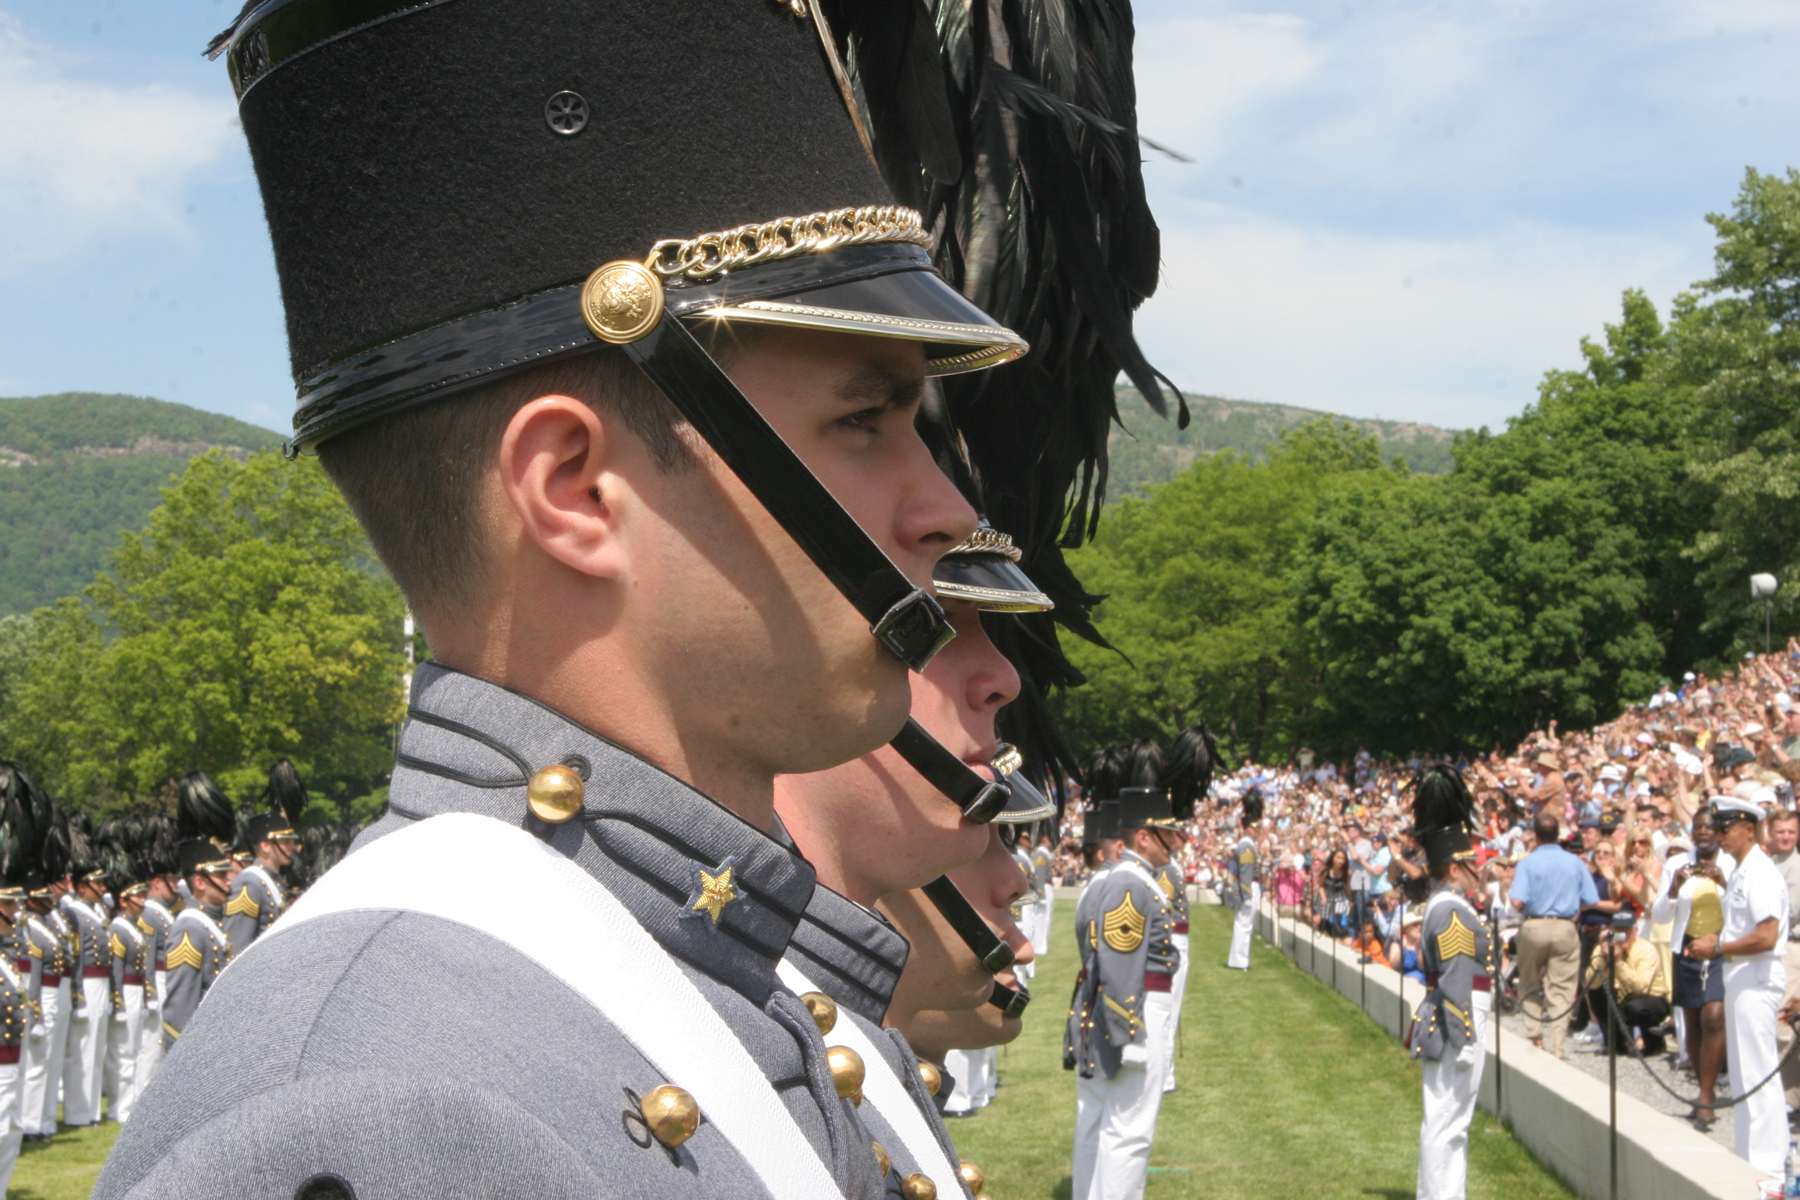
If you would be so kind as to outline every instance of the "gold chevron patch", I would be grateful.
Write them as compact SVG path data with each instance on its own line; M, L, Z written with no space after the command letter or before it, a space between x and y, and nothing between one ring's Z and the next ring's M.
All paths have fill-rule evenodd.
M138 930L148 936L154 936L155 932L154 927L149 924L144 917L140 916L136 922Z
M1239 853L1237 861L1243 865L1253 865L1256 859L1254 850L1246 848Z
M1466 955L1472 958L1476 956L1477 942L1474 931L1462 923L1459 914L1452 912L1450 925L1437 936L1437 944L1440 967L1454 957L1460 955Z
M127 949L116 932L111 934L110 941L110 946L113 956L121 958L125 957L127 953Z
M1147 917L1137 910L1128 891L1118 906L1104 915L1102 923L1102 935L1109 947L1119 952L1129 952L1136 949L1142 941Z
M44 951L35 943L27 942L26 947L28 956L42 960Z
M1158 875L1158 884L1168 900L1173 901L1175 898L1176 890L1171 877L1167 875Z
M178 946L164 957L166 968L171 971L178 967L185 966L201 969L204 961L202 953L194 944L188 934L184 933Z
M247 888L239 893L237 897L230 900L225 909L225 916L246 916L254 919L260 916L260 907Z

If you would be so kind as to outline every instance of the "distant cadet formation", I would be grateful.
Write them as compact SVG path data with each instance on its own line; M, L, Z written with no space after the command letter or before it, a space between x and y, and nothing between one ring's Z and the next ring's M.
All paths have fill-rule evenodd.
M293 831L306 796L291 762L278 760L262 798L272 811L235 810L203 772L178 781L177 815L122 816L93 827L87 815L57 806L18 763L0 762L0 1109L8 1128L0 1143L0 1191L13 1168L22 1142L47 1140L58 1128L96 1125L103 1116L127 1122L146 1085L231 957L262 933L298 888L340 858L355 830L341 826L316 826L307 847Z

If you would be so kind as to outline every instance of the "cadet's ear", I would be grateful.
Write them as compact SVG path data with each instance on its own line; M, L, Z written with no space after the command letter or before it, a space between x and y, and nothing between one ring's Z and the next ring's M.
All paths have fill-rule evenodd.
M588 404L564 395L547 395L526 404L513 417L504 433L498 460L501 483L525 535L553 559L585 575L617 578L623 566L618 554L617 505L631 489L617 472L618 458L627 451L625 434L612 428Z

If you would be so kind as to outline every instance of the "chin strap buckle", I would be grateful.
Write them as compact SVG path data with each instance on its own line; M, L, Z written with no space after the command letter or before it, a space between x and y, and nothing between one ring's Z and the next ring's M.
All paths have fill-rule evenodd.
M956 635L942 607L933 595L921 588L916 587L887 609L871 628L873 635L887 650L913 670L922 672L926 666Z
M1003 811L1011 798L1012 791L1010 783L1005 778L986 782L979 792L963 806L962 811L964 818L975 824L988 824Z
M1022 987L1009 987L996 981L988 1003L1001 1010L1005 1018L1020 1018L1032 999L1029 992Z

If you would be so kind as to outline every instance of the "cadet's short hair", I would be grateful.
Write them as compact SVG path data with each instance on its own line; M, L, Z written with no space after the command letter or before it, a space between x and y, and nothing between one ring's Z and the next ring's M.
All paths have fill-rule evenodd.
M685 423L671 402L617 348L601 347L574 357L550 362L449 398L422 404L353 429L321 444L318 451L321 464L346 498L384 564L417 612L458 612L474 602L488 565L480 543L480 488L510 421L521 408L540 396L560 394L580 400L604 418L616 419L645 442L661 471L675 473L691 469L699 460L683 433Z

